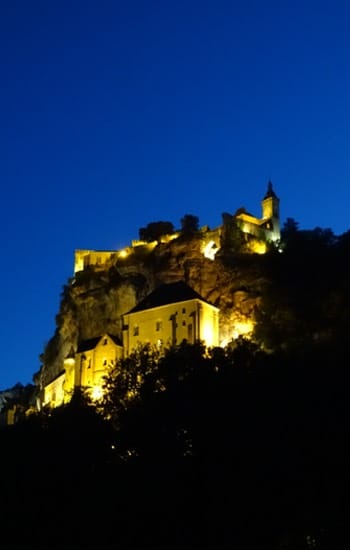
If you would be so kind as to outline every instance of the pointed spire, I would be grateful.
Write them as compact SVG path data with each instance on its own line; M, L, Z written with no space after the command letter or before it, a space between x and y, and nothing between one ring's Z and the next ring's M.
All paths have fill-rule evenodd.
M277 196L274 191L273 188L271 180L269 180L268 183L267 191L265 195L263 200L267 199L268 198L277 198Z

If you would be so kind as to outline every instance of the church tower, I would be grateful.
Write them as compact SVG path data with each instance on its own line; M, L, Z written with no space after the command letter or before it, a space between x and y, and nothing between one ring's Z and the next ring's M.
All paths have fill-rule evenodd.
M280 230L279 207L279 199L275 193L272 184L269 180L267 191L261 203L262 207L262 216L263 220L266 220L266 227L272 231L271 240L275 241L280 239Z

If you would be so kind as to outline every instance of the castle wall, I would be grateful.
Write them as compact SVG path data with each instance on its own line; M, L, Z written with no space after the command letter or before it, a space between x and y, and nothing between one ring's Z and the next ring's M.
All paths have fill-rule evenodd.
M116 253L116 251L108 251L86 250L75 250L74 270L74 274L85 269L89 266L102 267L109 262Z

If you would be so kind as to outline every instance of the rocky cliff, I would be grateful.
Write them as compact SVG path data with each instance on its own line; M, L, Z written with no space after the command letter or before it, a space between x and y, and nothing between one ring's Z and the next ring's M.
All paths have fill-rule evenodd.
M220 341L225 342L250 328L263 291L266 284L264 256L238 251L233 248L221 248L212 260L205 257L203 251L208 235L200 231L193 235L181 235L177 238L166 243L158 243L154 248L134 247L127 257L115 259L102 266L89 267L77 273L65 286L63 290L60 310L56 318L57 326L55 334L48 343L42 355L43 366L39 374L42 384L46 383L62 371L64 359L75 353L79 341L100 335L106 332L121 336L122 330L122 315L132 308L159 284L183 280L206 299L220 309Z

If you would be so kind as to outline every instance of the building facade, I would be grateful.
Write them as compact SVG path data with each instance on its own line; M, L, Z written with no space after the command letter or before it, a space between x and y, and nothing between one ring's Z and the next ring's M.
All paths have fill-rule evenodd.
M78 346L76 352L71 352L64 362L62 370L57 376L44 386L42 406L56 407L69 402L75 389L80 388L84 389L93 400L99 400L103 394L104 377L116 366L119 360L129 355L141 345L150 344L160 351L166 348L180 343L184 340L193 343L198 340L203 341L207 347L217 346L219 342L219 312L218 308L206 301L183 281L178 282L161 285L130 311L123 315L123 334L122 341L115 335L107 334L86 340L81 341Z
M219 342L219 309L206 301L197 293L183 282L179 282L161 285L144 300L129 312L123 316L123 342L124 354L128 355L140 344L148 343L160 349L178 344L184 340L193 343L198 340L203 341L207 347L217 346Z
M43 406L56 407L69 402L76 388L84 388L94 401L102 397L103 379L110 369L114 367L119 359L123 357L123 348L121 342L117 337L110 334L105 334L101 336L83 341L79 343L76 353L72 354L64 360L63 371L54 379L44 387L44 393Z

